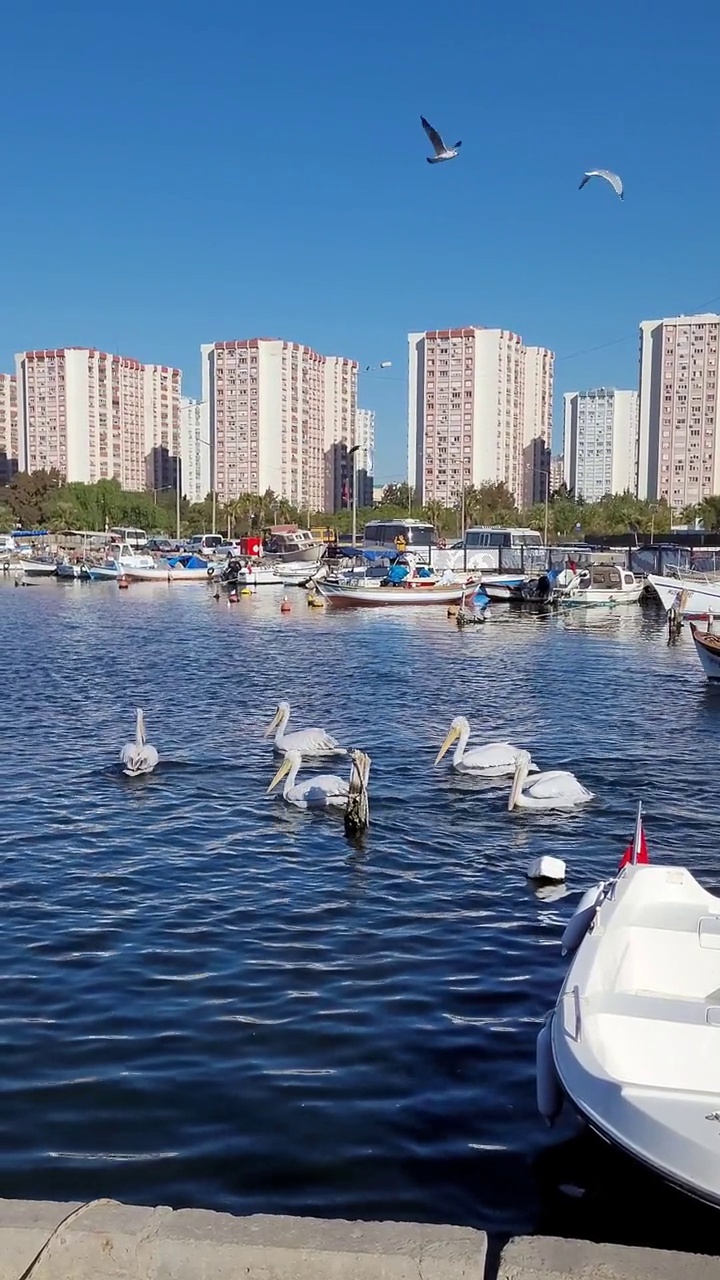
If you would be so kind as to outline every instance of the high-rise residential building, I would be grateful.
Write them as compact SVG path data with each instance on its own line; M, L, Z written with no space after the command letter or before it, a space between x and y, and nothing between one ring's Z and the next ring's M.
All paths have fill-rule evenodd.
M598 502L604 495L636 491L637 448L638 442L638 393L633 390L621 390L614 388L598 388L593 390L565 393L564 398L564 482L576 497L588 502Z
M203 501L211 491L210 470L210 446L207 407L206 402L189 397L181 397L181 433L182 491L189 501L194 503Z
M564 483L564 454L559 454L551 456L550 467L550 494L555 493L561 488Z
M702 503L705 498L720 493L720 420L718 410L718 339L720 335L720 314L702 314L642 322L640 326L640 390L638 468L638 497L650 499L665 499L674 510Z
M18 469L17 393L17 377L12 374L0 374L0 485L6 485Z
M354 441L357 400L357 362L340 357L324 356L303 345L277 339L255 338L241 341L218 342L202 345L202 398L208 405L211 477L221 501L229 501L243 494L261 494L270 489L299 507L317 511L335 508L347 483L347 450Z
M174 487L180 444L181 372L177 369L142 362L90 348L68 348L22 352L16 356L18 411L18 458L21 471L56 468L69 481L95 482L104 478L116 478L125 490L161 489Z
M505 482L520 505L542 498L546 493L552 420L553 353L542 348L526 348L518 335L506 330L471 327L409 334L408 482L422 503L438 501L447 506L455 504L464 486Z
M357 501L359 507L368 507L373 505L374 470L375 429L375 412L371 410L358 408L356 412L356 423L355 434L353 443L359 445L356 460L356 471L358 490Z

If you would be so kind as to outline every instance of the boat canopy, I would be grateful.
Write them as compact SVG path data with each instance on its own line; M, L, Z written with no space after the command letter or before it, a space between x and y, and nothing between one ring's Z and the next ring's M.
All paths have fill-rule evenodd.
M171 568L181 567L191 569L208 567L209 562L201 557L193 554L189 556L175 556L167 557L167 562Z

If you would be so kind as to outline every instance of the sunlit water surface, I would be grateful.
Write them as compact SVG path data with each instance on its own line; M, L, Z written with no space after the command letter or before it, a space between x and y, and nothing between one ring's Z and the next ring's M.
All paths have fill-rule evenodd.
M20 590L0 585L2 814L0 843L0 1195L73 1199L97 1196L234 1210L446 1221L480 1226L500 1234L537 1229L667 1242L658 1213L613 1227L603 1196L638 1177L636 1168L580 1139L570 1118L549 1134L535 1113L534 1037L562 979L559 933L584 888L613 870L643 798L651 857L685 861L710 889L718 887L717 748L720 701L707 687L688 636L669 648L660 614L652 610L578 613L568 620L515 618L499 608L491 625L459 631L443 610L331 612L307 609L303 592L289 592L293 611L282 616L274 589L230 606L199 586L44 584ZM281 696L292 703L291 727L322 726L371 755L371 828L362 851L347 844L340 818L289 811L279 796L266 796L274 759L263 733ZM432 764L452 717L466 713L478 742L504 737L529 748L542 767L571 767L598 799L575 815L507 814L507 782L481 783ZM162 763L148 779L127 780L116 765L118 749L132 734L135 706L142 706ZM560 855L568 865L568 894L554 901L537 895L525 878L528 861L541 853ZM584 1195L557 1190L565 1181Z

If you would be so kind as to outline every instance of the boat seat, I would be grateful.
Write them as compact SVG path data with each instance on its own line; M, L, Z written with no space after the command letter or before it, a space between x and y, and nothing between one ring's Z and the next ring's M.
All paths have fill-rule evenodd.
M702 998L665 997L652 992L639 991L635 992L618 991L603 993L588 999L586 1005L586 1015L605 1014L657 1021L673 1022L720 1027L720 1002L716 1002L716 992L711 993L713 1000Z
M700 920L706 920L718 923L706 926L711 931L717 930L720 934L720 900L715 908L708 906L701 906L696 902L678 902L673 903L661 902L649 903L641 909L633 920L633 925L638 928L657 929L697 933Z

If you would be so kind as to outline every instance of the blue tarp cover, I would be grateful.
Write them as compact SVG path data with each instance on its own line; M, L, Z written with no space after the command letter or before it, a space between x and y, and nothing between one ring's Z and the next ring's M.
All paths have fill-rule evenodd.
M181 556L172 556L167 558L167 562L171 568L181 567L188 568L207 568L209 561L195 555L186 556L186 554Z

